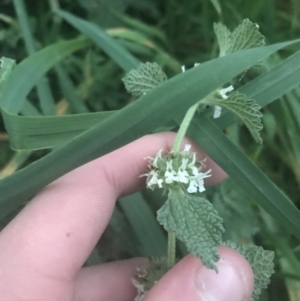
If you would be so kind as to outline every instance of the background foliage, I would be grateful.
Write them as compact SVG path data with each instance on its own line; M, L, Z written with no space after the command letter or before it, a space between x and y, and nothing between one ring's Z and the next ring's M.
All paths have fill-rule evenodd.
M234 0L223 2L217 0L191 1L169 0L162 1L154 0L62 0L58 3L63 10L102 27L109 37L113 37L124 47L141 61L155 61L161 66L169 77L179 73L181 64L191 68L195 62L203 62L218 56L218 51L212 23L221 21L231 29L236 27L245 17L259 24L268 44L299 38L300 1L295 0L285 1L281 0L251 1ZM30 105L21 114L30 116L111 111L126 107L132 100L126 92L121 79L125 74L116 61L109 58L102 47L91 42L89 46L69 56L49 72L36 89L32 90L28 96ZM300 300L299 240L289 233L231 179L223 184L209 190L208 195L223 218L226 230L226 238L238 242L254 242L276 252L276 273L273 277L270 288L261 296L261 300ZM295 88L263 109L264 116L263 145L255 144L245 127L235 124L226 129L226 135L265 172L270 179L299 207L300 163L300 88ZM160 256L166 251L166 235L155 220L155 211L164 203L160 192L143 191L119 201L110 224L103 238L86 263L91 264L128 257L144 255ZM82 29L84 25L76 20L75 25L64 21L59 14L54 14L51 9L57 2L51 1L14 1L5 0L0 3L0 55L15 59L19 63L34 52L62 40L77 38L81 34L76 25ZM10 149L4 123L0 118L0 177L6 177L48 154L50 150L27 151L15 152ZM289 49L272 56L260 66L248 72L240 81L241 85L276 65L293 52ZM23 206L19 206L1 220L2 228ZM178 247L181 256L187 252L180 243Z

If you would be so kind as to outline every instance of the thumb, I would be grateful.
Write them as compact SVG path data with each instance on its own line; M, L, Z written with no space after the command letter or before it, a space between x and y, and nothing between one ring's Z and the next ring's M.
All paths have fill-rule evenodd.
M220 247L219 249L221 260L217 262L218 274L213 270L208 269L202 264L200 259L192 255L187 256L172 268L149 292L143 301L181 301L185 300L194 301L248 301L252 294L254 283L254 279L252 270L249 264L243 256L233 249L226 247Z

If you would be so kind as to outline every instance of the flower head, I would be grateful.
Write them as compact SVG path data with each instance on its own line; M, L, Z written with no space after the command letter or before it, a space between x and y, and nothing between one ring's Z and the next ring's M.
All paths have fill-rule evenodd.
M210 174L211 170L203 173L202 170L204 166L203 161L198 161L196 158L196 154L190 152L191 145L186 145L183 151L176 153L172 151L164 154L162 150L159 151L155 158L149 158L149 172L143 175L147 177L147 187L151 189L157 188L172 188L179 187L186 190L189 193L201 192L205 191L204 183L204 179L211 176Z

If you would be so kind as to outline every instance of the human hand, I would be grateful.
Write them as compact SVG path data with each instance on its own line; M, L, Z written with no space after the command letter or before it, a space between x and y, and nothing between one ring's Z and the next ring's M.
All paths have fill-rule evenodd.
M92 267L81 268L104 231L110 219L117 198L143 188L145 180L137 177L146 171L147 161L142 159L148 156L154 157L159 149L171 149L175 136L172 132L147 136L72 171L49 185L40 192L0 234L0 301L97 301L132 301L137 293L131 282L135 274L136 266L147 263L145 259L139 258L114 262ZM253 287L253 273L247 261L238 253L230 248L219 247L221 259L217 264L219 274L202 266L200 259L190 255L184 258L159 281L147 295L143 301L185 301L247 301L251 295ZM206 169L212 169L212 177L206 179L206 185L213 185L223 180L227 175L208 157ZM202 160L206 155L190 141L189 141Z

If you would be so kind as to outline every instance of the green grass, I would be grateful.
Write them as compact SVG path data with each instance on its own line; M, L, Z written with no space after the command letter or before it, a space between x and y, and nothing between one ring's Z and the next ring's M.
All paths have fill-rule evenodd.
M268 45L298 38L300 27L300 4L298 0L284 1L262 0L202 1L159 0L135 2L123 1L123 6L115 6L113 1L105 1L105 10L102 5L91 6L91 1L60 1L60 10L55 6L56 1L40 1L34 6L24 0L0 3L0 27L1 55L15 59L19 64L6 88L1 93L2 116L0 120L0 179L0 189L1 225L5 225L25 202L18 196L22 194L31 197L41 188L59 176L80 165L160 127L174 129L180 123L187 108L202 97L252 65L262 60L276 50L270 48L235 55L203 64L199 68L173 78L133 104L121 81L125 72L137 66L139 62L154 61L160 64L169 78L181 72L180 65L192 67L195 62L203 63L219 55L212 23L221 21L232 29L246 18L259 24ZM296 268L299 264L299 214L295 207L299 208L300 166L300 126L299 53L292 55L300 46L295 44L264 61L267 70L260 76L253 71L247 72L241 82L239 90L261 103L264 115L263 146L258 146L243 126L227 129L237 122L228 112L214 123L207 117L194 119L188 133L219 164L226 170L237 185L246 191L248 205L243 217L242 205L237 202L230 204L223 197L220 212L229 228L227 235L239 241L255 242L276 252L276 272L270 287L261 300L272 300L272 296L280 294L280 300L295 301L300 293L299 272ZM162 201L149 191L126 198L119 206L104 237L113 243L113 250L95 250L87 264L133 256L161 254L167 239L156 224L155 213ZM52 173L39 180L39 174L50 164L54 164L63 155L66 159L65 164L58 162ZM27 150L23 152L12 152L8 146L6 129L11 129L11 143L16 148ZM53 150L38 152L33 149L60 146L65 139L73 139L70 144ZM142 216L137 217L129 207L138 198ZM116 232L121 241L131 240L139 246L134 250L124 243L115 243ZM94 140L95 135L109 128L111 132L100 142ZM226 190L225 186L219 192L211 191L212 199ZM20 180L24 181L17 192L12 189ZM24 76L29 70L35 70L30 80ZM144 111L138 118L127 118L139 111ZM128 120L126 127L119 128L118 123ZM255 227L249 222L254 215L256 220ZM244 228L230 223L233 215L236 225L243 224ZM173 116L167 114L172 104ZM146 232L151 241L142 238ZM85 40L81 35L85 35L90 41ZM290 231L283 230L282 224ZM7 125L5 129L3 117Z

